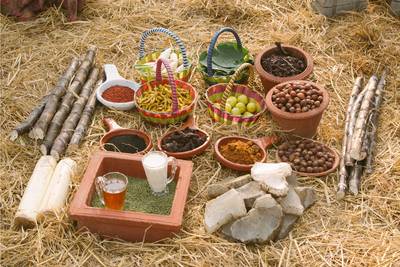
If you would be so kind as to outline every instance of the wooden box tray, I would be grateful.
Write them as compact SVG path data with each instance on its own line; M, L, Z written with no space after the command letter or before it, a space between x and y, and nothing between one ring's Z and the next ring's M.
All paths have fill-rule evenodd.
M70 217L77 222L79 229L87 228L90 232L97 233L103 237L114 238L118 238L129 241L142 242L153 242L171 236L180 231L188 191L192 172L193 162L184 160L177 160L178 167L175 175L176 185L175 194L173 199L171 211L169 215L161 215L139 212L91 207L92 196L96 194L94 181L96 177L109 172L121 172L128 176L146 179L145 173L141 163L142 155L121 153L104 151L97 151L91 158L80 185L72 201L69 211Z

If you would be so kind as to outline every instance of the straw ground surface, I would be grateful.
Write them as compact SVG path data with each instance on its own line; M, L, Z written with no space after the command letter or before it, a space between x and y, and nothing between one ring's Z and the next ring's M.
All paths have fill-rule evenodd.
M50 9L31 22L18 23L1 16L1 78L0 191L0 246L2 266L42 265L47 266L241 266L399 266L400 262L400 97L398 90L400 83L400 20L391 14L387 3L383 1L370 3L367 10L330 19L313 13L309 1L292 0L244 1L221 0L131 1L98 1L90 0L81 15L82 20L68 24L63 13L55 8ZM331 101L319 128L317 138L340 152L345 112L352 84L357 74L362 72L367 76L388 67L387 89L378 128L376 155L373 174L363 178L360 195L346 197L344 201L338 203L335 198L337 174L332 174L323 179L307 177L301 179L302 184L315 187L319 201L306 212L286 239L266 245L246 245L229 242L218 236L205 233L202 220L206 199L204 191L206 185L238 174L221 167L213 158L211 149L194 160L195 164L181 233L176 237L154 244L128 243L116 240L103 240L90 233L78 233L66 215L50 219L31 230L17 230L12 227L14 215L33 168L40 155L38 144L25 136L12 143L6 136L18 122L23 120L44 94L50 90L73 56L83 54L90 43L99 48L96 64L115 63L125 78L136 78L132 66L137 58L140 32L155 26L167 27L179 34L186 44L192 59L196 62L200 51L205 50L213 33L224 25L234 27L239 33L244 43L254 55L264 47L278 40L283 42L300 46L312 54L315 60L315 70L311 79L325 86L330 93ZM69 202L77 188L89 157L98 147L99 139L106 132L100 120L107 116L115 118L122 126L142 129L151 132L154 138L161 135L166 129L151 126L143 122L135 111L126 112L110 111L98 105L87 136L79 151L69 155L79 163L79 175L73 178ZM197 110L199 126L211 132L214 141L220 136L235 133L255 137L266 135L276 129L267 113L254 127L247 129L217 126L207 117L204 101L205 86L197 73L192 80L201 96ZM146 45L147 51L167 45L166 38L151 37ZM222 40L233 39L227 34Z

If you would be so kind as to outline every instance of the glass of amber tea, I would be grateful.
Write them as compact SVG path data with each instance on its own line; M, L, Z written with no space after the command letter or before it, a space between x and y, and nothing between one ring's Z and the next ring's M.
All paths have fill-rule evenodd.
M95 183L97 192L102 203L106 208L119 210L123 209L124 205L126 192L128 181L127 176L121 173L117 172L110 172L102 176L97 177Z

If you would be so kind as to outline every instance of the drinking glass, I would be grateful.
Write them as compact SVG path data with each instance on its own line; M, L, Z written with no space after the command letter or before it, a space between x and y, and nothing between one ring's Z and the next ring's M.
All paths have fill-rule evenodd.
M102 203L106 208L113 209L121 210L124 205L126 192L128 181L127 176L119 172L110 172L102 176L97 177L95 183L97 192Z
M158 151L149 151L142 159L142 164L144 168L147 180L152 191L154 195L162 195L168 193L168 189L167 185L174 179L177 167L177 163L175 157L168 157L164 152ZM171 175L168 179L168 163L172 163Z

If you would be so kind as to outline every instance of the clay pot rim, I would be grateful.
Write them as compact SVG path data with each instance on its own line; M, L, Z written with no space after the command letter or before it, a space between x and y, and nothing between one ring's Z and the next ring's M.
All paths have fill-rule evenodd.
M267 151L263 148L253 139L248 138L240 136L235 136L231 135L233 136L227 136L219 138L214 145L214 152L216 156L217 161L218 161L223 165L231 169L242 171L249 171L252 167L255 164L241 164L233 162L227 159L220 153L219 148L220 143L224 140L229 139L240 139L253 142L255 144L260 148L263 154L262 160L258 161L259 162L264 162L267 158Z
M278 84L269 90L266 96L266 104L268 109L273 115L278 116L282 118L291 120L306 119L316 116L322 113L327 107L329 103L330 99L329 95L326 89L322 86L310 81L304 80L292 80ZM310 111L298 113L292 113L283 111L276 107L272 102L272 95L274 90L278 86L285 85L291 83L297 83L295 82L308 83L319 89L323 94L323 100L320 106Z
M335 158L332 168L329 169L323 172L315 173L313 173L301 172L293 170L293 172L301 176L307 176L318 177L325 176L335 171L339 165L340 157L336 151L335 151L331 148L320 142L314 141L313 139L313 142L317 143L324 146L326 148L333 154ZM276 158L278 162L285 162L283 161L282 161L278 154L278 148L276 151Z
M273 50L275 50L278 48L275 46L270 46L265 48L257 54L254 64L257 72L265 79L267 79L275 83L280 83L285 82L291 80L299 80L305 77L308 77L312 73L314 62L313 64L313 59L311 55L300 48L295 46L289 45L282 45L282 47L290 51L295 51L303 55L304 59L306 62L306 69L302 72L298 74L293 76L283 77L275 76L265 71L261 63L261 59L262 59L264 55Z
M137 154L141 154L146 153L152 149L153 145L151 136L145 132L140 130L124 128L116 128L118 129L113 129L109 131L105 134L103 136L100 140L100 149L103 151L118 153L131 154L129 155ZM134 153L130 153L114 151L109 151L104 148L104 145L107 143L106 140L110 139L115 136L119 136L121 135L135 135L140 137L144 140L147 145L145 149L141 151Z
M202 145L191 150L186 151L182 152L170 152L162 148L161 143L163 139L170 135L174 132L179 131L179 128L178 130L170 131L166 133L158 139L157 144L158 149L163 152L170 156L177 158L183 159L190 158L196 155L203 153L205 149L209 146L211 142L211 138L209 134L205 131L197 128L195 127L188 127L200 132L207 136L206 140Z

